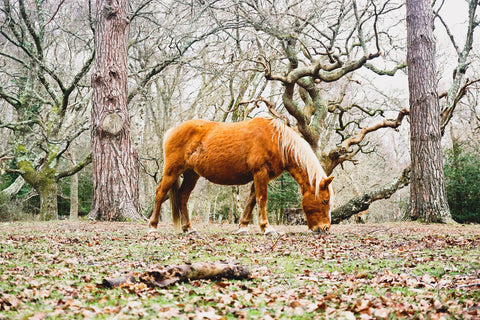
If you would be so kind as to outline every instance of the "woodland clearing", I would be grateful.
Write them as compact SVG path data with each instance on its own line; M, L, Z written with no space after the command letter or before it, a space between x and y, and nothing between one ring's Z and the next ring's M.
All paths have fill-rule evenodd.
M147 225L134 223L71 221L17 222L0 224L0 319L75 319L79 318L120 319L158 318L164 319L365 319L420 318L439 319L448 318L480 319L480 228L476 225L427 225L413 222L401 223L351 225L333 225L329 235L320 236L308 233L306 226L275 226L284 233L275 237L267 237L259 233L257 226L250 226L251 235L233 235L236 225L222 224L197 225L200 236L178 234L170 223L159 223L159 233L147 234ZM129 283L110 289L100 287L103 278L122 275L128 272L135 274L164 266L204 261L226 261L248 266L253 276L247 280L197 280L175 284L164 288L150 288L143 283Z

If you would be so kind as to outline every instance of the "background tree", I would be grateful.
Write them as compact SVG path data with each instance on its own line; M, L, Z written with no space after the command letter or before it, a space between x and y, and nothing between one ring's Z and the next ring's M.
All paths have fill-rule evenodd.
M94 193L92 209L88 217L95 220L119 220L123 219L140 220L145 218L139 213L138 190L138 178L139 170L138 155L132 143L130 136L130 117L127 107L127 52L130 18L127 12L128 4L127 0L113 2L106 0L98 0L95 27L95 48L96 54L95 65L92 75L93 103L91 121L91 128L93 155L92 159L93 169Z
M420 219L427 222L452 222L445 191L445 184L441 143L440 116L440 108L437 89L435 54L435 41L433 33L433 11L429 0L407 0L407 55L409 82L411 130L411 186L410 190L411 202L411 219Z
M443 81L447 82L445 91L439 93L440 101L442 110L441 115L441 130L443 135L445 129L451 122L454 110L460 105L464 104L467 110L458 112L457 120L450 127L452 132L460 130L466 138L471 133L475 134L475 117L471 115L477 113L478 102L471 98L473 93L478 91L479 77L473 66L476 57L472 57L474 33L478 27L480 20L477 15L479 0L467 1L467 18L462 31L453 32L448 25L446 16L450 13L448 8L444 8L445 2L434 2L435 19L438 26L438 32L437 39L448 39L453 49L453 56L457 64L451 62L452 56L449 51L438 53L436 59L440 61L445 69L438 74L444 74ZM398 190L410 183L410 166L407 166L399 175L387 183L382 183L380 187L347 200L343 205L335 209L332 214L336 219L341 220L352 215L352 213L366 210L376 201L390 197ZM339 146L341 151L348 150L349 141L357 140L356 136L362 136L364 132L374 129L376 125L359 130L353 137L343 141ZM388 125L394 128L398 128L404 116L409 114L409 109L403 108L395 121L387 121ZM330 154L335 155L338 149L333 149ZM400 152L399 146L395 146L396 152ZM466 101L465 96L471 100ZM462 39L463 45L458 38ZM465 130L466 126L471 128ZM410 208L410 205L404 206ZM469 120L463 121L464 118ZM446 61L450 61L447 65ZM403 213L399 217L403 217Z
M4 136L9 143L2 152L3 168L16 176L11 195L19 191L24 180L36 191L40 198L40 219L45 220L56 219L58 215L57 198L58 184L60 180L77 172L90 163L91 159L89 153L70 167L66 165L64 156L71 146L73 141L80 139L83 132L87 131L85 110L88 103L88 92L83 87L83 81L92 64L93 50L91 43L93 33L89 23L88 9L73 6L68 9L76 12L64 20L62 15L56 15L65 9L64 2L52 4L43 1L32 3L4 0L1 5L1 17L0 34L2 65L0 69L0 97L3 101L1 108L0 128L7 128L10 132ZM73 41L65 41L72 33L77 35Z

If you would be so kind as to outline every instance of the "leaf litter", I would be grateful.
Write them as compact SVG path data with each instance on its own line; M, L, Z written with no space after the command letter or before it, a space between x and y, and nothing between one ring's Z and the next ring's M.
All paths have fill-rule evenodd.
M111 318L126 319L150 318L169 319L377 319L404 318L433 319L480 319L480 228L476 226L454 226L407 223L360 225L335 225L328 236L319 236L307 233L304 226L277 226L282 233L275 237L266 237L252 229L250 235L233 235L236 225L199 225L200 236L183 235L171 231L170 224L160 225L158 234L147 234L145 225L130 223L103 223L58 221L29 223L0 223L0 319L74 319L78 318L107 319ZM130 274L137 277L146 271L170 265L207 261L222 261L243 264L253 272L250 280L194 280L161 288L151 288L143 283L127 282L114 289L106 289L99 286L103 278Z

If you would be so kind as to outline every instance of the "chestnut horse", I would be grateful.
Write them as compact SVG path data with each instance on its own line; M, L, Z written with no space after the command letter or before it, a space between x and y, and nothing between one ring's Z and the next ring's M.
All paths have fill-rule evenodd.
M269 224L266 211L267 197L267 186L269 181L277 177L284 171L288 171L300 186L303 197L302 205L309 229L315 232L325 232L329 230L331 222L330 210L333 194L331 184L333 177L327 177L309 144L294 131L277 119L269 118L253 118L255 119L234 123L222 123L199 120L187 121L166 132L164 139L164 164L163 177L156 191L154 209L149 223L150 231L156 231L161 205L165 200L169 190L172 207L172 215L174 223L178 228L180 221L184 232L195 232L191 225L187 208L187 201L200 175L213 183L225 185L236 185L245 184L253 180L251 191L247 205L240 220L239 233L247 232L253 209L257 202L259 206L259 227L266 234L277 234ZM180 186L179 178L183 173L183 180Z

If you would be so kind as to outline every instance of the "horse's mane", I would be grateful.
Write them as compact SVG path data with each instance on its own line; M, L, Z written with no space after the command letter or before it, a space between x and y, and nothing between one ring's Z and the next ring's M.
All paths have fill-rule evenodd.
M319 187L322 178L327 178L327 176L318 159L311 147L299 134L279 120L277 119L271 118L271 125L275 128L278 138L280 147L284 162L290 153L297 164L307 172L308 178L310 185L315 186L315 192L318 197Z

